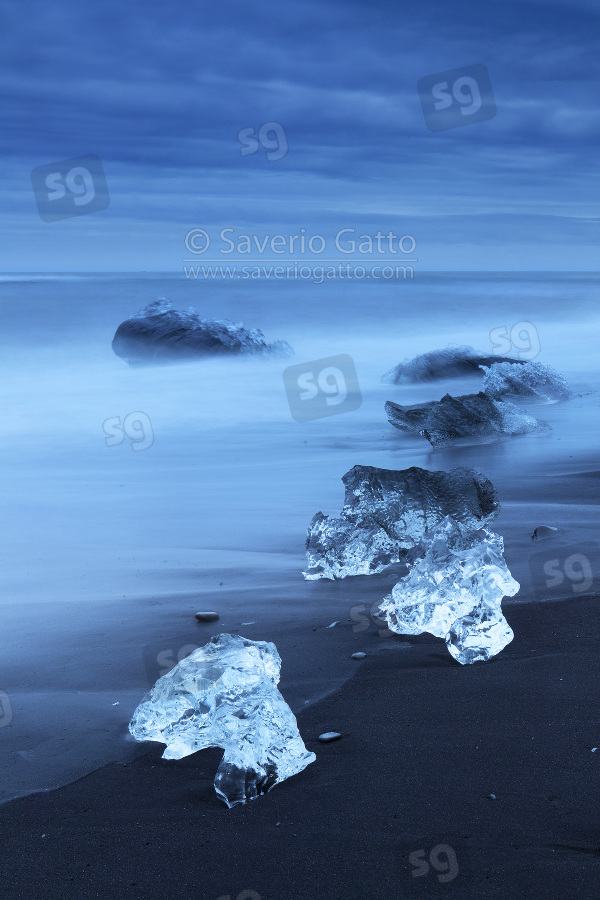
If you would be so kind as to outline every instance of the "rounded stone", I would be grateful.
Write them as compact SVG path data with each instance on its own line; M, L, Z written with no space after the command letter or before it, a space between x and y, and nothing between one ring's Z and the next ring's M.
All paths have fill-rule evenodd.
M202 611L195 614L196 620L200 622L210 622L215 621L219 619L219 615L214 611Z

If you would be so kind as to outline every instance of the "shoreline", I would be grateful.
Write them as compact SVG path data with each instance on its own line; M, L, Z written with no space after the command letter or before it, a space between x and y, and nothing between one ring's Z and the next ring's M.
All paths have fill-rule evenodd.
M263 900L296 900L313 896L333 897L428 896L503 898L510 896L597 898L600 893L600 822L595 787L600 755L600 709L599 598L590 596L560 601L503 604L516 638L491 661L462 667L451 659L442 640L426 635L381 639L373 628L358 635L341 622L320 643L320 653L346 655L363 648L368 658L353 663L353 677L324 699L297 713L300 734L318 761L249 804L229 811L217 798L212 783L222 750L205 750L176 763L160 760L162 745L152 745L132 762L109 764L65 787L12 800L0 806L0 826L4 850L0 864L6 900L29 898L163 897L167 887L183 900L211 900L254 890ZM448 883L439 883L432 864L425 876L415 877L408 856L443 846L455 853L457 872ZM317 736L327 730L340 731L343 738L331 744L319 744ZM440 865L449 859L447 849L433 858Z

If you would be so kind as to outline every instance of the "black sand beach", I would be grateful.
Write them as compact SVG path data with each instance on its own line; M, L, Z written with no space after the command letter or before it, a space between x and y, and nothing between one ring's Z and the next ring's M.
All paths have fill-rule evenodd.
M60 790L22 798L0 807L2 897L9 900L175 896L180 900L305 900L309 898L391 898L443 896L450 898L566 898L596 900L600 895L600 820L596 773L600 762L600 712L599 599L584 597L555 603L503 604L516 638L496 659L462 668L449 655L442 641L429 636L383 639L373 630L357 636L347 623L330 630L332 653L348 654L362 648L369 654L343 688L298 715L300 733L318 759L304 771L247 805L228 810L214 793L213 781L221 750L204 751L179 762L161 762L162 745L148 745L149 753L126 765L109 765ZM316 737L327 730L341 731L341 740L324 745ZM454 853L456 864L449 870L446 860Z

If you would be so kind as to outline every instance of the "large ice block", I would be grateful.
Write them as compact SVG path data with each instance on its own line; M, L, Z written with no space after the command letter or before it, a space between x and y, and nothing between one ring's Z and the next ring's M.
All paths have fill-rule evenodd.
M504 362L494 364L488 367L484 365L480 366L484 373L483 390L489 397L496 398L509 394L521 396L541 398L545 400L565 400L571 397L572 393L565 379L553 369L538 362L528 362L523 365L517 365Z
M480 366L489 366L493 363L504 362L517 365L522 361L505 357L494 356L477 353L472 347L464 345L432 351L419 355L412 359L406 359L381 377L382 382L393 384L406 384L424 382L445 378L451 378L469 375L481 375Z
M379 614L386 620L390 630L402 635L426 632L445 638L449 653L462 664L488 659L501 651L513 639L513 633L501 610L502 597L516 594L520 586L511 575L503 556L503 538L484 527L468 533L447 516L434 530L426 535L420 547L420 555L408 575L400 580L381 604Z
M215 790L229 807L246 802L268 791L276 784L301 771L316 758L314 753L307 751L298 731L296 719L277 688L280 675L281 660L274 643L250 640L238 635L220 634L182 660L169 672L159 679L137 708L129 725L130 733L139 741L156 741L166 744L163 759L179 759L206 747L222 747L224 753L215 778Z
M377 573L402 559L404 552L418 544L427 530L449 515L464 528L472 530L492 521L500 511L497 495L491 482L474 469L458 468L451 471L430 471L417 467L400 470L389 470L368 466L356 465L342 477L345 488L345 501L339 517L329 517L318 511L312 520L307 533L307 569L303 574L308 581L323 578L338 579L352 575Z
M405 406L390 401L386 402L385 407L389 422L395 427L407 433L423 435L435 448L465 438L478 440L485 439L498 439L503 435L516 435L549 430L550 426L519 409L514 404L490 398L484 391L479 393L453 397L448 393L440 400Z
M171 362L217 355L264 356L287 358L294 354L286 341L278 341L268 344L260 330L247 328L243 325L226 320L203 319L191 308L186 312L175 310L167 299L162 298L149 304L137 314L122 322L115 334L112 344L113 351L132 366Z

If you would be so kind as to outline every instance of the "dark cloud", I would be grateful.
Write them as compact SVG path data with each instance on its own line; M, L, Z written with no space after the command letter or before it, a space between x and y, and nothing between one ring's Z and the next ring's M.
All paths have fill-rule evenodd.
M418 4L356 0L281 4L270 0L197 4L175 0L159 7L133 0L126 5L108 0L96 5L35 0L27 5L0 3L3 26L0 91L4 210L3 233L10 243L16 234L41 233L28 179L32 167L92 152L102 157L112 199L108 211L57 225L44 224L43 242L61 254L61 235L72 234L71 252L77 252L90 229L114 234L114 251L105 257L126 265L120 248L130 234L135 265L161 257L161 224L238 221L263 225L312 221L314 232L320 223L393 221L412 222L431 242L448 239L449 215L462 242L499 241L534 226L542 247L567 234L573 242L591 240L598 202L596 164L600 119L597 107L600 32L595 1L529 0L477 6L469 0L425 0ZM416 84L425 75L482 62L489 69L498 115L487 121L434 133L426 128ZM290 151L278 161L268 161L264 150L242 157L237 132L270 121L282 123ZM565 217L565 229L557 228L556 218ZM69 268L65 251L58 268Z

